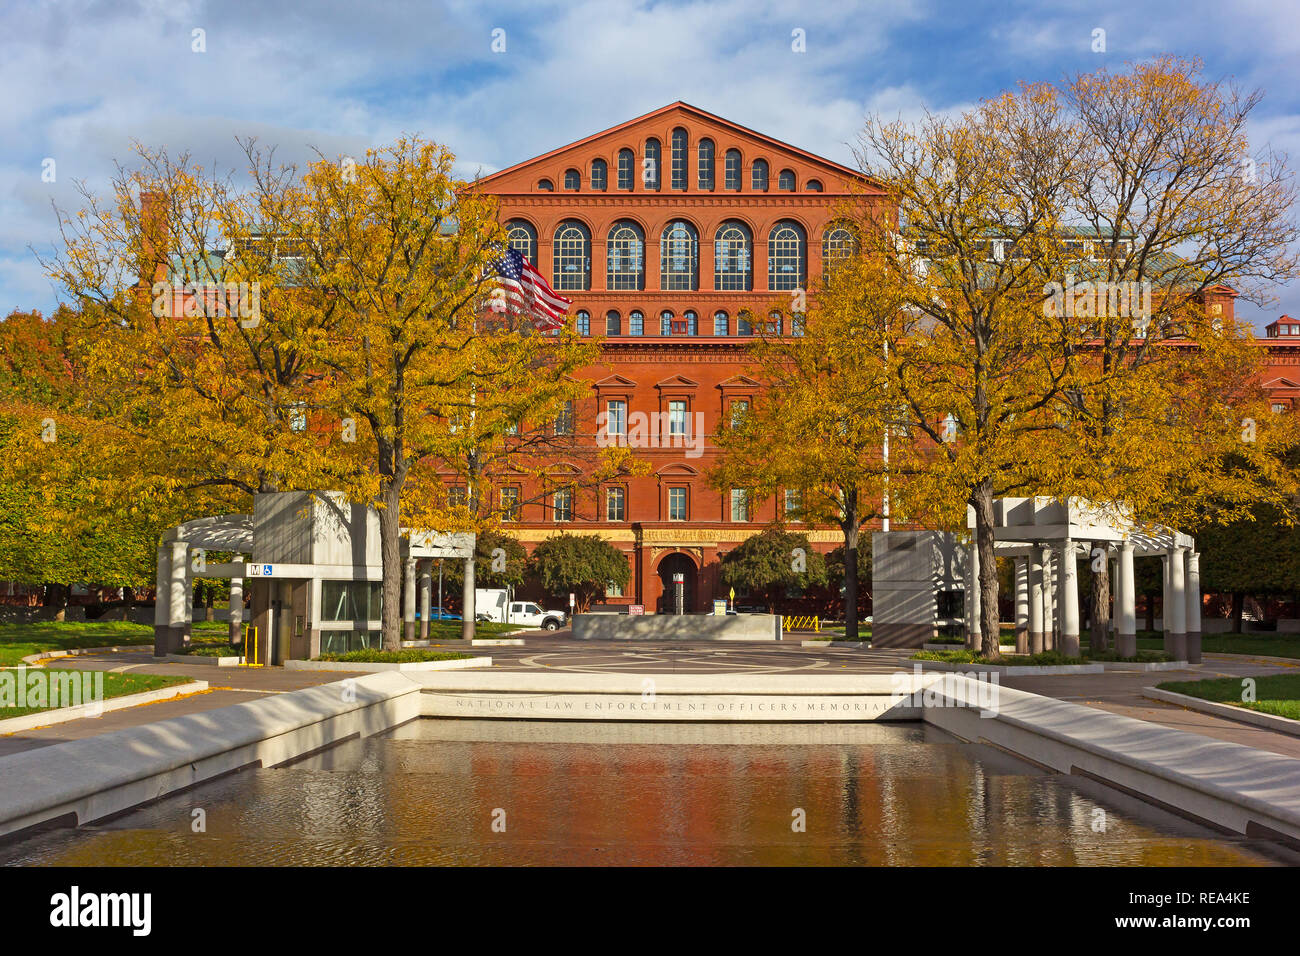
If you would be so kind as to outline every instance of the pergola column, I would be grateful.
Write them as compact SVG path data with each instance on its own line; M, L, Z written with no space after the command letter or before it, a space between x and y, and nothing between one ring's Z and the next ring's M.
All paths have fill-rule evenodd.
M1029 599L1028 607L1029 617L1028 636L1030 653L1040 653L1043 649L1044 636L1043 631L1044 624L1043 591L1043 567L1040 548L1031 547L1030 555L1027 559Z
M428 640L430 632L431 598L431 561L422 561L419 566L420 605L421 613L420 640Z
M1061 612L1060 633L1058 648L1067 657L1078 657L1080 650L1080 635L1077 574L1077 563L1074 552L1074 544L1068 536L1064 541L1060 551L1059 604Z
M1167 605L1170 631L1166 644L1166 651L1171 654L1175 660L1186 660L1187 646L1186 622L1187 614L1187 597L1185 585L1185 561L1183 548L1175 546L1170 548L1168 558L1169 601Z
M416 559L408 553L405 562L404 587L404 639L408 641L415 639L416 589Z
M243 597L242 578L233 576L230 580L229 618L229 640L233 645L242 641ZM236 554L232 560L239 561L242 556Z
M189 573L188 552L188 543L183 541L173 541L170 545L169 564L167 653L176 653L183 647L185 635L188 633L192 616L191 605L191 581Z
M1014 559L1015 577L1015 641L1017 654L1028 654L1029 642L1030 611L1029 564L1029 557L1019 557Z
M1120 614L1121 575L1120 556L1117 548L1113 557L1108 553L1108 562L1110 562L1111 580L1111 600L1108 630L1111 635L1118 635ZM1112 636L1112 641L1116 639Z
M1053 591L1053 549L1046 546L1042 549L1043 571L1043 650L1051 650L1055 648L1056 612L1056 603Z
M155 631L155 641L154 656L161 657L170 651L170 608L171 548L169 543L160 543L157 549L154 625Z
M1199 569L1199 553L1188 548L1186 556L1186 657L1189 663L1196 664L1201 663L1201 612L1202 608Z
M1162 566L1162 588L1161 629L1163 633L1165 651L1169 649L1172 619L1170 605L1172 600L1169 568L1170 562L1168 554L1163 554L1161 558Z
M966 612L966 645L968 649L979 650L981 643L981 594L979 580L979 559L977 545L972 534L972 540L968 552L965 608Z
M1119 562L1119 578L1120 582L1117 609L1117 651L1120 657L1134 657L1137 652L1134 569L1134 550L1132 541L1126 539L1121 543Z

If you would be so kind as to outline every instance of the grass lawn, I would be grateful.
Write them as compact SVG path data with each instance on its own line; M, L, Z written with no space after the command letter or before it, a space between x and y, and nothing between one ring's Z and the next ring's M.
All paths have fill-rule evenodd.
M21 664L21 657L47 651L117 645L151 645L154 639L153 626L128 622L105 621L101 622L41 622L0 624L0 666Z
M171 685L191 682L189 677L126 673L103 673L103 697L107 699L157 689ZM0 720L45 711L50 711L57 708L4 706L0 703ZM28 678L34 673L54 674L67 673L78 675L87 673L86 671L46 668L30 668L25 672Z
M1202 634L1202 651L1208 653L1218 653L1269 656L1300 659L1300 634L1252 633L1237 634ZM1163 637L1159 632L1140 631L1137 642L1139 651L1163 651Z
M430 620L429 640L454 640L461 638L462 621ZM528 629L520 625L492 622L478 622L475 627L475 637L485 638L508 635L513 632ZM416 629L417 639L420 632L419 622L417 622Z
M48 651L119 645L152 645L154 640L153 625L115 621L63 622L44 621L25 623L0 623L0 666L21 664L22 657ZM224 643L228 638L228 624L224 622L199 622L192 625L192 639L195 644Z
M1033 655L1003 655L995 660L990 660L971 650L962 649L958 650L928 651L923 650L910 656L912 660L958 663L993 664L1011 666L1045 666L1078 665L1089 663L1085 659L1068 657L1055 651L1048 651Z
M1156 685L1161 689L1219 703L1229 704L1278 716L1300 720L1300 674L1283 674L1254 677L1256 701L1243 703L1243 678L1227 678L1185 682L1166 682Z

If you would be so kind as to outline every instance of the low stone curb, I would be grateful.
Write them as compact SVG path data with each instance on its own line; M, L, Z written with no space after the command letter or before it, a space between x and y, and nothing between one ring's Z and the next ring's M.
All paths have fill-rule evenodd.
M341 672L410 672L451 670L467 668L492 667L492 657L473 657L464 659L391 663L378 663L290 660L283 662L285 670L336 671Z
M1216 716L1265 728L1300 738L1300 721L1236 706L1206 700L1153 687L1145 687L1142 692L1145 697Z
M471 646L525 646L525 640L520 638L510 638L480 639L476 638L471 641Z
M1106 670L1125 671L1160 671L1189 669L1201 665L1193 665L1184 659L1175 661L1153 662L1099 662Z
M843 647L866 648L872 647L869 642L856 642L829 640L802 640L801 647Z
M241 656L223 656L217 657L202 655L168 654L162 659L171 663L194 664L207 666L228 667L240 666L245 659Z
M194 681L187 683L107 699L102 701L61 708L0 720L0 736L85 718L93 719L105 713L209 690L208 681Z
M50 651L24 656L21 660L27 664L35 664L40 661L96 654L135 651L139 652L152 651L153 644L141 644L87 648L80 648Z
M1004 676L1050 676L1104 673L1105 668L1101 662L1082 665L1033 665L1019 666L942 662L909 659L909 663L921 665L923 669L960 672L994 673Z

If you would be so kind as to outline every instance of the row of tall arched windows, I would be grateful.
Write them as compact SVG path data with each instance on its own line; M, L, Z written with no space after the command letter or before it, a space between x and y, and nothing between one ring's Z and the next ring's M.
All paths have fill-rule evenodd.
M617 155L616 190L634 191L638 179L643 189L658 191L661 187L661 143L657 137L645 139L640 163L631 147L621 149ZM671 189L685 191L691 186L691 151L688 130L679 126L672 131L668 149L668 180ZM699 139L694 148L696 188L707 192L715 189L716 145L708 137ZM743 159L739 149L726 149L723 158L723 190L741 191ZM588 170L588 185L591 190L606 191L608 187L608 165L604 159L593 159ZM750 188L755 191L769 191L769 163L763 159L754 159L750 165ZM795 191L798 185L794 170L786 168L777 172L777 191ZM575 167L564 172L563 185L566 191L582 190L582 172ZM824 189L820 180L808 178L803 185L805 191L820 192ZM538 181L538 189L550 191L554 188L552 180L544 178Z
M747 225L731 219L719 225L713 237L714 291L749 291L753 289L753 237ZM635 291L644 289L646 272L645 239L641 227L628 219L615 222L606 235L606 287L610 290ZM660 238L660 288L664 290L698 290L700 243L697 229L686 220L674 220L665 227ZM556 228L553 245L553 287L558 291L584 291L590 288L592 240L585 224L566 220ZM768 290L791 291L806 286L806 237L803 228L792 220L775 223L768 235ZM856 246L852 230L845 224L830 224L822 234L822 258L827 265L852 255ZM537 260L537 234L529 223L516 220L507 225L508 244L525 255L531 263Z

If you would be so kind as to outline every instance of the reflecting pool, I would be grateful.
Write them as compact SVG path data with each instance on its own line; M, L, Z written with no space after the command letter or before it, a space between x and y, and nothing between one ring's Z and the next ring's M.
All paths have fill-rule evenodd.
M661 724L423 720L376 737L353 741L285 767L236 773L99 825L44 833L0 847L0 863L80 866L103 865L748 864L989 865L1265 865L1287 860L1271 843L1223 837L1088 781L1047 773L990 747L967 744L924 724ZM201 809L205 832L193 832Z

